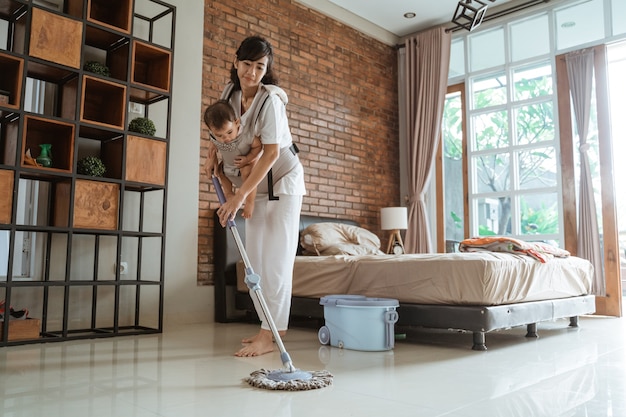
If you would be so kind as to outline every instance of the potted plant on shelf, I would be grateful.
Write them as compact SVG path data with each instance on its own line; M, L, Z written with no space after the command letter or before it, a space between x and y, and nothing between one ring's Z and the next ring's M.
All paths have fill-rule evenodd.
M104 164L100 158L96 156L88 156L83 158L77 162L77 171L79 174L92 176L97 177L101 177L106 172L106 168Z
M96 61L89 61L84 64L83 68L84 70L98 75L110 77L110 71L108 67Z
M156 133L156 128L152 120L146 117L139 117L134 119L129 123L128 130L133 132L142 134L152 136Z

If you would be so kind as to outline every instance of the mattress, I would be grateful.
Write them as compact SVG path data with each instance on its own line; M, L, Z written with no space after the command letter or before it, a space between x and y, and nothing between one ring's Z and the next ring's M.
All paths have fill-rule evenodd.
M298 256L294 265L293 296L316 298L332 294L353 294L397 299L402 303L445 305L496 305L572 297L590 293L593 270L591 263L579 257L555 258L543 263L524 255L492 252L477 252L471 253L383 255L337 256ZM241 272L237 289L246 291Z

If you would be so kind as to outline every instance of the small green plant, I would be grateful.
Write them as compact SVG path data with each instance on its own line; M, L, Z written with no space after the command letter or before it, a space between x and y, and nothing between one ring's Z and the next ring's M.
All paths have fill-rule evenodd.
M156 128L153 122L148 118L144 117L140 117L134 119L129 123L128 130L134 132L150 136L154 135L156 132Z
M77 166L77 171L79 174L92 176L99 177L103 175L106 171L106 167L100 158L95 156L88 156L78 161Z
M84 64L83 69L86 71L100 75L105 76L110 76L110 71L108 67L96 61L89 61Z

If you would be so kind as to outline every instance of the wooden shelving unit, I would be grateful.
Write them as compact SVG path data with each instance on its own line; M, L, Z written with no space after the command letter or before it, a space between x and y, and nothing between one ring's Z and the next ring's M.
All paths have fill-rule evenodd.
M121 84L109 81L88 75L83 75L81 102L81 110L80 121L119 129L123 129L125 125L126 103L126 86Z
M0 224L8 224L11 222L12 214L12 210L14 175L13 171L0 169Z
M8 249L0 245L0 260L9 259L0 265L0 298L9 306L29 308L30 318L27 330L0 319L0 346L162 332L168 158L170 134L171 90L176 8L160 0L64 0L56 10L53 3L24 0L0 0L0 164L0 238L8 241ZM103 176L95 177L77 172L78 161L88 156L98 156L107 169ZM148 136L128 131L128 122L137 117L148 117L158 122L156 135ZM47 143L51 147L52 165L44 167L33 162ZM94 61L107 66L110 73L96 74L84 69L85 63Z
M3 75L0 79L0 104L9 109L16 109L20 108L21 100L21 94L19 94L22 85L23 69L23 59L0 52L0 65L3 69Z
M22 151L21 167L49 171L57 171L71 173L73 160L74 148L75 125L71 123L54 120L28 115L26 115L24 119L23 137L21 147ZM29 165L26 161L25 154L28 149L32 155L39 155L39 150L41 144L51 144L54 154L53 163L51 167L46 167Z
M76 179L74 186L74 192L72 197L72 182L63 182L56 184L56 188L54 212L55 213L54 226L61 227L67 227L69 223L67 215L72 207L73 215L72 223L73 228L80 229L116 230L118 226L120 191L119 184L81 179Z
M125 170L126 174L125 177L126 181L150 184L160 186L165 185L166 173L166 168L163 163L167 152L167 144L162 141L156 141L141 137L129 135L127 138L126 165Z
M77 69L80 68L82 39L83 23L74 19L55 14L38 8L31 8L32 17L30 33L29 52L29 56L38 58Z
M132 1L126 0L88 0L88 21L120 31L124 33L130 33L131 26L132 6Z

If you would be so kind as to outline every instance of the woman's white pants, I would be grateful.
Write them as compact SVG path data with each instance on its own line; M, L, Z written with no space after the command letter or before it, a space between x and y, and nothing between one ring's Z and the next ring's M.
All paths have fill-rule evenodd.
M302 201L302 195L280 195L278 200L269 200L267 194L259 194L256 199L253 215L245 223L245 245L247 254L254 272L260 276L260 287L278 331L287 330L291 304L293 269L296 254L299 242L299 230ZM256 296L251 292L252 298L263 329L270 330L270 326L265 318Z

